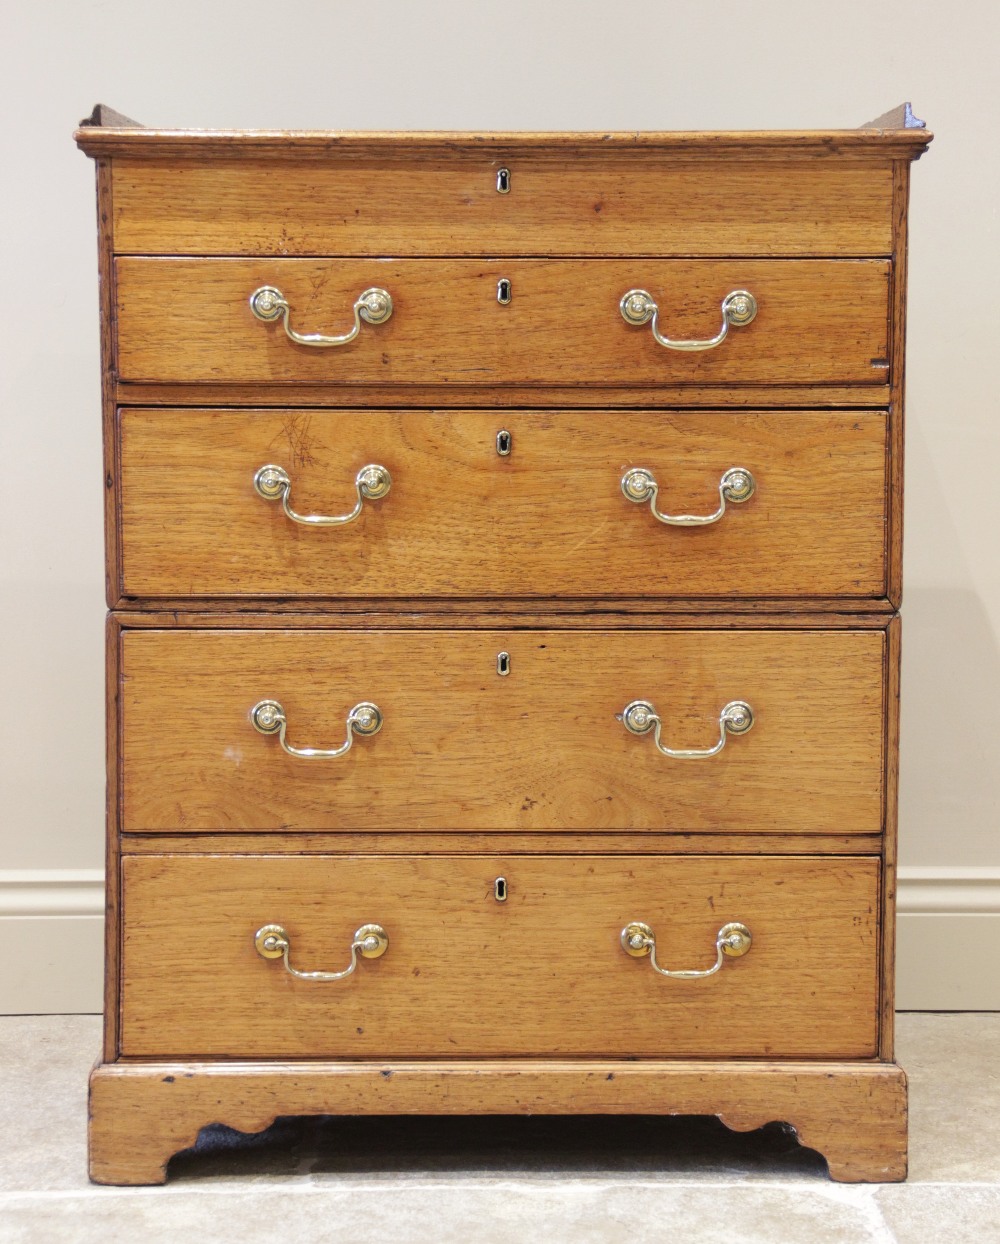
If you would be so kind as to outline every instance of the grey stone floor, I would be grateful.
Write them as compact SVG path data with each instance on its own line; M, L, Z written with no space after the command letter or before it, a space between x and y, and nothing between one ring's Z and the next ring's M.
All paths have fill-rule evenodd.
M911 1082L911 1177L905 1185L849 1186L829 1183L823 1161L775 1124L750 1135L733 1134L711 1119L282 1120L260 1136L244 1137L218 1127L204 1132L197 1148L172 1160L169 1183L163 1188L115 1189L89 1185L85 1170L85 1081L99 1044L99 1019L90 1016L0 1017L0 1123L5 1144L0 1170L0 1243L46 1244L50 1241L211 1244L576 1244L688 1244L967 1244L1000 1244L1000 1015L910 1015L899 1016L897 1050Z

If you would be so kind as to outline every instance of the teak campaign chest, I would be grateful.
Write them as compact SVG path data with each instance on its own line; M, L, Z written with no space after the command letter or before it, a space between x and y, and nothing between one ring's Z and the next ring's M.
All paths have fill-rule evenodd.
M104 1053L91 1078L90 1173L100 1183L161 1183L168 1159L213 1122L255 1132L283 1114L715 1114L738 1130L780 1119L826 1157L835 1180L901 1180L906 1172L906 1078L893 1059L893 976L907 201L910 166L931 139L906 106L860 130L819 132L527 134L156 131L99 107L75 137L97 164L102 325L108 616L107 984Z

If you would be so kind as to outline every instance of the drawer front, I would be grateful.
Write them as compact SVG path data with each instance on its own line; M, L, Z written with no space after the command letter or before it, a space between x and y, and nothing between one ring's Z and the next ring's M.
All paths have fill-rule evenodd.
M369 631L366 630L126 631L122 639L123 828L129 831L650 829L662 831L876 833L882 829L884 640L883 631ZM257 732L250 713L263 700L282 705L288 746L333 750L352 738L351 750L335 758L307 758L286 754L278 737ZM688 760L660 754L653 733L631 734L620 718L632 701L649 701L660 717L662 747L705 751L726 738L721 752ZM721 710L739 700L750 705L755 723L747 733L722 732ZM368 715L348 734L349 711L373 702L383 715L381 731L364 736ZM509 653L506 677L497 676L499 652ZM260 724L280 725L272 712Z
M423 153L404 159L336 159L330 161L114 160L115 249L121 253L217 255L628 255L888 255L891 251L892 170L889 164L811 161L763 164L745 159L701 162L632 152L624 159L604 151L598 159L577 153L561 158L534 158L513 152L507 157L489 154L443 157ZM498 169L510 170L508 194L497 192Z
M878 861L871 858L682 857L254 857L142 855L124 858L122 1052L127 1056L326 1057L572 1055L763 1057L867 1057L876 1053ZM650 957L631 957L622 947L621 930L633 921L649 925L660 968L705 971L717 961L716 942L723 925L739 922L750 931L750 950L741 957L724 957L718 973L698 979L667 978L654 972ZM255 932L269 923L282 927L294 970L338 972L348 968L355 931L374 922L389 939L382 957L358 957L356 971L337 981L293 978L280 958L262 958L255 949ZM505 878L507 901L495 901L496 877Z
M363 385L629 385L732 383L885 385L888 378L888 261L878 260L613 260L223 259L123 258L117 259L117 373L125 381L192 382L298 382ZM618 305L624 294L637 286L649 292L660 310L659 331L672 339L707 340L720 332L722 300L732 291L749 290L760 308L752 323L732 328L718 347L699 351L668 349L654 341L651 325L626 324ZM380 324L365 323L347 346L316 348L291 342L280 321L262 322L250 310L250 296L262 286L279 290L288 304L291 329L301 334L344 335L352 328L354 303L369 287L387 290L393 302L392 316ZM510 303L498 303L498 282L510 281Z
M883 412L712 413L323 411L125 410L120 413L123 592L130 596L474 597L876 597L885 591L886 417ZM392 484L386 498L366 501L351 524L327 527L297 523L253 489L254 474L266 463L281 466L289 478L288 503L294 514L346 516L357 509L356 477L371 462L387 468ZM720 479L735 466L750 470L756 487L751 497L706 526L677 526L658 521L647 504L629 502L621 486L629 470L646 467L657 481L656 510L671 517L720 513ZM507 455L497 454L500 431L508 433Z

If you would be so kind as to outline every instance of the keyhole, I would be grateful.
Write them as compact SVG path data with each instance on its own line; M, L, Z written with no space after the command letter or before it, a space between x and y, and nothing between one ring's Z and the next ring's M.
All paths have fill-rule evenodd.
M503 429L496 434L496 452L501 456L507 456L511 453L512 445L512 437L510 431Z
M509 305L512 297L512 287L509 279L503 278L498 281L497 290L497 300L500 305Z
M507 901L507 880L502 876L495 878L494 889L494 895L495 899L499 904Z
M505 167L501 167L497 172L497 177L496 188L498 193L505 194L509 193L510 189L511 174L509 169Z
M501 651L497 657L497 674L502 677L508 676L511 668L511 661L510 654L506 651Z

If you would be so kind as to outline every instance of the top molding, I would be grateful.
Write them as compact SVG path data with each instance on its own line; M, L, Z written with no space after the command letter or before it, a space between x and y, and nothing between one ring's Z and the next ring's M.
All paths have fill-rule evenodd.
M174 130L146 128L104 105L97 105L73 136L79 147L90 157L231 159L275 156L320 158L331 155L354 158L390 155L418 150L444 154L480 151L506 153L516 150L540 155L612 150L621 153L665 153L735 159L780 157L918 160L934 137L905 104L855 130L739 131L518 132L243 130Z

